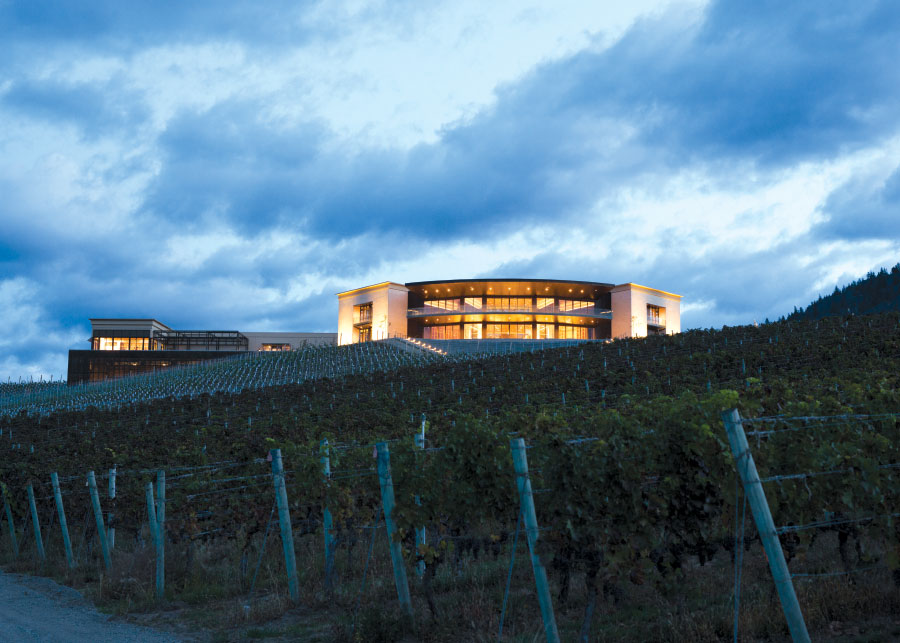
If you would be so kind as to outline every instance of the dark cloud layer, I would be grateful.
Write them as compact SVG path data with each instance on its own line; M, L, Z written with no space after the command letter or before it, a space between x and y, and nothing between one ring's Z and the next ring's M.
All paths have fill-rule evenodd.
M819 237L830 240L839 239L859 240L866 239L900 240L900 165L885 180L874 180L870 177L860 177L852 179L833 192L829 197L823 209L829 220L816 227L815 232Z
M178 117L162 137L167 162L147 197L147 206L161 217L192 220L210 211L228 217L235 225L288 224L318 236L335 239L368 232L395 230L421 238L475 238L552 216L577 215L597 200L644 181L654 182L690 167L715 168L713 175L722 182L741 182L740 174L726 168L773 173L798 162L824 159L897 133L900 122L900 68L891 61L900 53L895 36L900 30L900 6L895 3L760 3L714 2L701 25L687 32L673 15L638 23L616 46L601 52L587 51L540 67L523 80L498 90L496 105L470 119L446 127L436 143L419 145L410 150L370 149L345 155L324 151L332 136L317 122L281 131L263 121L264 105L245 101Z
M773 182L801 164L822 162L879 144L900 134L900 4L892 1L711 2L697 21L676 11L639 21L609 49L592 47L536 67L530 73L496 89L494 104L440 130L434 141L409 148L364 146L342 139L316 116L295 123L275 117L277 96L243 93L203 109L180 107L157 136L148 106L152 101L121 73L97 82L56 77L36 67L47 50L65 59L107 54L126 67L137 53L166 45L240 43L249 62L273 60L288 47L341 33L341 16L309 22L309 3L247 3L0 2L0 117L57 130L75 128L79 139L99 146L108 140L130 151L120 162L88 162L94 182L116 187L141 174L153 177L114 221L76 239L43 210L60 207L41 198L45 176L29 168L34 184L19 184L0 174L0 287L11 280L4 306L26 306L59 343L65 329L84 328L88 316L157 316L176 326L230 325L315 330L333 328L335 304L332 292L310 293L303 301L284 302L291 282L306 273L339 279L374 273L379 265L402 258L413 260L449 241L494 239L552 221L565 236L622 224L613 206L628 193L660 194L679 174L702 173L711 190ZM712 325L776 316L811 299L813 285L841 255L832 249L800 264L809 247L825 240L900 240L900 167L886 179L859 175L836 190L821 207L827 219L808 234L756 252L697 233L694 244L714 247L703 255L675 242L662 255L639 262L627 254L591 263L550 249L528 261L498 264L492 275L634 281L683 293L687 302L711 302L685 315L685 324ZM172 237L234 231L246 246L226 247L180 269L163 262ZM353 15L401 31L417 19L416 3L389 4ZM260 256L246 249L281 234L302 240L303 247L282 247ZM47 358L25 341L0 355L23 364ZM95 195L74 205L103 212L123 201ZM263 288L282 296L246 304L241 293Z

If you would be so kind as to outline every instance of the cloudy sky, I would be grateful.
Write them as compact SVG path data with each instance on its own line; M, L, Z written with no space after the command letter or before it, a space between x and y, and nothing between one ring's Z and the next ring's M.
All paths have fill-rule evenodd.
M68 348L88 348L89 317L154 317L176 328L327 331L336 329L336 292L376 282L479 277L538 277L640 283L682 294L685 327L733 325L778 317L847 281L900 260L900 3L863 0L792 2L765 0L692 2L474 1L162 2L0 0L0 377L64 374Z

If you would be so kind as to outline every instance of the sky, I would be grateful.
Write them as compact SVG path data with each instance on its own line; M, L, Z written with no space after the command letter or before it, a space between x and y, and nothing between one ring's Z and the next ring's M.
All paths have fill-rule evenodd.
M900 4L893 0L606 2L358 0L240 2L0 0L0 329L0 379L64 377L69 348L89 348L90 317L153 317L176 329L336 331L337 292L374 283L486 277L548 278L642 284L683 295L682 323L685 328L746 324L780 317L841 285L900 259Z

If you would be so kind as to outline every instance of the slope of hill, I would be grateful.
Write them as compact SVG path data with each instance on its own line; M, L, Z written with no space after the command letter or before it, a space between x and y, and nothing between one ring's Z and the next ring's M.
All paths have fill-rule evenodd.
M119 406L0 417L0 474L14 525L31 525L27 488L32 484L41 523L58 535L50 474L55 472L78 539L79 569L101 567L97 546L91 549L91 503L84 486L85 471L117 469L115 558L123 570L102 579L102 594L127 606L152 596L153 572L147 550L147 485L159 468L167 472L166 564L171 600L194 601L211 585L224 606L246 595L257 559L267 561L258 588L284 602L285 574L279 546L263 547L268 533L276 533L269 449L281 448L301 569L303 601L334 622L355 622L359 596L380 609L396 599L382 517L383 472L375 469L374 442L388 443L397 523L408 567L422 556L432 573L413 586L418 639L434 641L485 640L495 631L517 532L518 500L509 439L525 438L543 557L550 570L563 640L575 640L584 624L565 603L582 605L588 629L599 588L610 598L594 618L602 640L721 640L731 633L733 567L724 555L709 563L723 547L733 552L744 535L734 464L719 412L738 407L778 526L794 572L807 577L836 574L839 581L800 591L814 627L829 627L828 613L850 618L899 613L900 531L900 312L729 328L464 361L444 360L225 393L194 395ZM785 633L764 559L757 549L747 576L757 589L745 595L742 629L752 639L780 640ZM530 568L518 562L506 629L530 640L539 627ZM358 631L336 630L335 640L376 640L389 609L360 619ZM321 539L329 520L338 562L326 564ZM858 562L848 556L847 538L860 539L864 528L865 548ZM844 592L841 574L866 574L864 583ZM428 544L417 548L411 536L423 524ZM425 417L426 450L413 446ZM47 549L61 559L59 535ZM323 475L322 457L329 455L331 477Z
M864 314L895 311L900 311L900 262L889 271L882 268L878 273L870 272L867 276L841 288L836 287L832 294L819 298L804 309L795 309L787 318L791 320L805 319L810 320L819 319L829 316L853 314Z

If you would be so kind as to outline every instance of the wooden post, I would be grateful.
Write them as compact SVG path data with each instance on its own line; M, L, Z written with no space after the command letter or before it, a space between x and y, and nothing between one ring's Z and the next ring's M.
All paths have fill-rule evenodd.
M108 542L110 550L114 549L115 541L114 511L116 495L116 480L117 468L115 465L109 472L109 489L110 509L107 515L107 524Z
M68 530L66 517L57 474L54 471L51 475L51 480L60 526L62 533L65 552L67 563L70 568L75 568L75 563Z
M810 639L795 592L769 507L746 437L740 415L736 408L722 413L722 417L739 474L763 545L793 641L804 643L808 643Z
M272 463L273 479L279 516L280 528L291 599L295 602L299 602L299 587L292 529L290 518L288 500L286 491L282 458L280 449L272 449L270 453Z
M153 540L156 554L156 592L158 600L164 598L164 560L163 551L164 543L158 528L156 506L154 498L153 483L147 481L146 488L146 498L151 539Z
M157 545L157 582L158 586L162 586L164 591L165 567L165 541L166 533L165 528L166 490L165 471L161 469L157 473L156 504Z
M425 450L425 435L426 417L423 413L420 432L415 435L415 442L418 447ZM415 540L417 551L420 546L424 547L426 543L426 537L425 526L415 528ZM419 560L417 564L417 575L421 580L425 571L425 564L424 560ZM421 500L419 495L415 495L415 501L417 505L421 505Z
M27 493L30 509L38 556L42 563L45 559L45 553L42 540L38 516L37 513L35 499L32 484L28 482L27 489Z
M96 525L105 567L108 572L111 568L111 561L103 518L94 471L89 471L87 477L93 510L95 515Z
M522 515L526 530L526 534L535 578L537 593L543 621L546 639L548 643L559 643L560 639L555 618L546 570L541 561L537 552L538 528L530 480L528 474L528 468L525 443L523 438L515 438L510 442Z
M400 604L407 613L412 617L412 610L407 578L402 556L401 544L396 536L396 525L392 516L395 500L391 475L389 449L386 442L376 443L378 477L379 477L383 508L395 581Z
M14 555L17 558L19 554L19 550L16 532L10 507L7 500L5 492L4 495L4 511L6 516L10 537L12 544Z
M331 513L326 503L323 509L323 525L325 557L325 587L326 591L330 591L331 587L331 579L334 562L334 545L332 533L333 527L333 519ZM326 486L330 484L330 479L331 473L328 441L327 438L320 441L322 470L324 478L324 482Z

